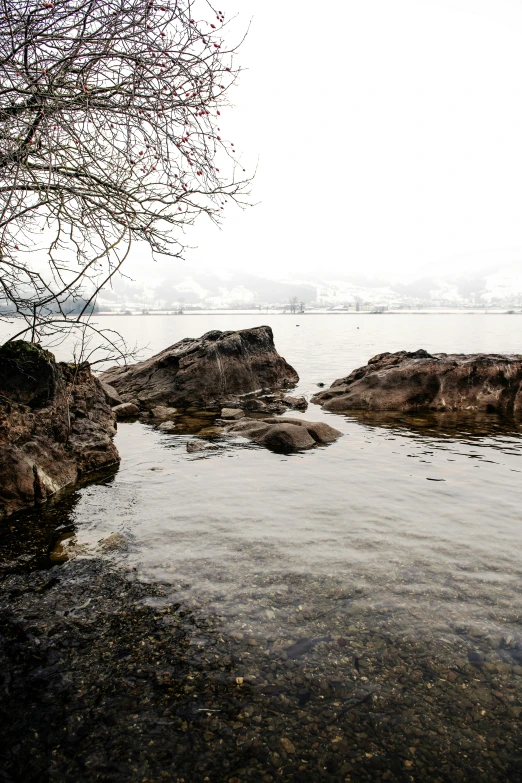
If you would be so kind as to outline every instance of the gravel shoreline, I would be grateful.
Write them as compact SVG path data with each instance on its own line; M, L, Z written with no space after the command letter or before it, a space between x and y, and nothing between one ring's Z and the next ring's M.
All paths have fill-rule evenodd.
M227 634L219 617L205 617L186 607L170 585L141 583L134 573L102 559L76 559L48 570L6 574L0 599L1 742L0 775L2 782L90 781L209 783L356 781L522 781L522 665L517 664L518 648L504 656L462 646L453 650L388 633L362 614L342 631L326 617L323 634L289 642L236 632Z

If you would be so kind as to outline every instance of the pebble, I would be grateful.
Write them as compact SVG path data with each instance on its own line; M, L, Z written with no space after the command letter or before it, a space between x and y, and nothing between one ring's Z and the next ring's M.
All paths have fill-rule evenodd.
M296 749L293 743L287 738L285 737L280 738L280 742L286 752L290 754L295 754L296 750Z

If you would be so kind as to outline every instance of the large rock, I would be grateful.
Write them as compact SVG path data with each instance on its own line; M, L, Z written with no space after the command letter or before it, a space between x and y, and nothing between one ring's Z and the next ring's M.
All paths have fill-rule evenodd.
M332 442L343 434L324 422L310 422L303 419L272 418L258 419L253 419L245 418L226 427L226 432L246 437L276 452L290 452L308 449L318 444L324 445Z
M102 374L101 380L115 388L123 401L136 403L144 412L160 405L205 408L212 410L221 408L222 404L239 395L255 393L273 389L286 389L299 381L297 373L276 351L271 328L265 325L261 327L233 332L211 331L197 339L184 339L149 359L127 367L114 367Z
M122 403L113 407L113 412L118 420L122 420L138 416L141 410L133 403L128 402L126 403Z
M330 388L315 395L312 400L331 412L348 413L352 410L413 412L418 411L457 411L495 413L511 416L522 413L522 356L445 354L431 355L424 350L413 352L382 353L372 358L367 365L352 372L349 376L336 380Z
M101 385L86 366L74 366L56 362L52 354L34 345L21 341L15 341L0 347L0 518L22 508L43 502L59 490L100 469L119 461L119 456L113 441L115 430L114 416Z

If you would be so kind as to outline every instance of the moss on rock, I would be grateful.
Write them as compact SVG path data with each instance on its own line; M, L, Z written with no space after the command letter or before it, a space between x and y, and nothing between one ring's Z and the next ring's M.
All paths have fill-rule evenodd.
M42 407L49 403L54 395L58 373L55 358L53 354L37 345L20 340L6 343L0 347L0 393L15 402L26 404L34 408Z

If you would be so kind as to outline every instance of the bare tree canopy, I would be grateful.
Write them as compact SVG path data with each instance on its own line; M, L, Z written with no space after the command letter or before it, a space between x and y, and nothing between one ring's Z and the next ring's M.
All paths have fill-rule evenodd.
M0 0L0 318L19 316L34 339L80 318L91 309L97 293L121 267L134 240L145 241L154 253L176 256L181 252L180 231L202 212L218 222L227 198L240 200L246 180L232 144L221 139L219 108L227 103L227 92L239 72L233 66L233 49L227 49L224 40L225 17L205 1L167 0L162 4L145 0Z

